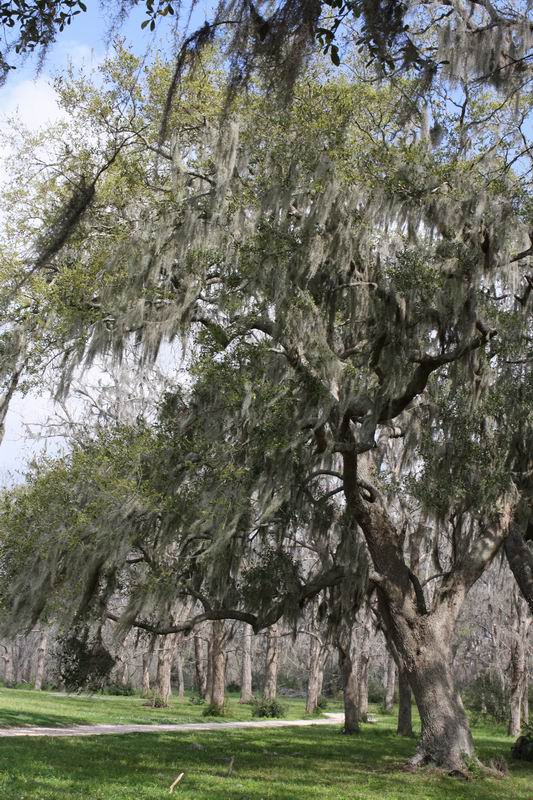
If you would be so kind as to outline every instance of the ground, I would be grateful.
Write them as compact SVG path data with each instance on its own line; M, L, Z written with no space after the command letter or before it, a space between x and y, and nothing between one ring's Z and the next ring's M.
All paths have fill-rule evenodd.
M400 739L394 735L394 718L377 714L377 724L365 726L360 736L343 737L335 727L160 734L58 739L4 739L0 741L0 800L152 800L169 796L169 787L180 772L185 773L173 795L188 800L405 800L533 800L533 766L510 761L510 740L499 728L477 727L474 731L479 753L484 762L503 754L510 763L510 776L502 780L479 776L468 782L427 770L412 774L402 768L414 750L416 741ZM186 702L162 713L142 708L140 698L70 698L12 690L0 691L0 725L64 724L95 722L174 721L199 719L201 712ZM229 708L246 718L251 712L232 701ZM302 716L302 701L291 701L291 714Z

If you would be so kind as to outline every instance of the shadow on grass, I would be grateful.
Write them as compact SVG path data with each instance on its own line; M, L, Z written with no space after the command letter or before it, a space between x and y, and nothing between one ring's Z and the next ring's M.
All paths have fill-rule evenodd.
M87 718L70 716L63 714L51 714L47 712L33 712L25 710L21 711L4 709L0 709L0 728L19 727L69 727L73 725L82 725L87 724Z
M401 767L416 748L415 740L400 740L389 730L366 730L359 736L345 737L333 728L261 730L113 736L78 739L4 739L0 745L0 800L23 797L27 800L82 799L145 800L163 796L179 772L186 773L179 790L181 800L356 800L501 800L506 797L513 800L528 800L533 797L530 780L533 776L532 768L512 765L512 776L504 780L481 778L465 783L434 771L406 772ZM507 742L487 736L478 741L483 758L504 751ZM229 765L232 757L234 762L230 775Z

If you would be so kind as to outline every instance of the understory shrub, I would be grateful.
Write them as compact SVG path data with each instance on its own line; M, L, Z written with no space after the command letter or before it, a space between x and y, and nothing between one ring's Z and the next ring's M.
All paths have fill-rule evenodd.
M211 703L205 707L202 713L203 716L208 717L223 717L227 715L228 711L226 704L221 706Z
M252 703L252 716L262 718L280 718L285 716L286 712L286 707L277 700L268 700L264 698L257 698Z
M131 696L135 695L135 690L130 683L124 684L115 682L111 682L104 686L101 692L106 695L121 696Z
M506 722L508 715L509 699L500 679L495 673L488 671L477 676L466 688L462 693L465 705L472 713L472 723L476 724L486 718L492 719L498 722Z
M189 699L189 703L193 705L202 705L206 702L205 701L204 697L198 693L194 692L190 694Z
M525 724L523 727L523 731L514 744L511 749L512 758L533 762L533 724Z

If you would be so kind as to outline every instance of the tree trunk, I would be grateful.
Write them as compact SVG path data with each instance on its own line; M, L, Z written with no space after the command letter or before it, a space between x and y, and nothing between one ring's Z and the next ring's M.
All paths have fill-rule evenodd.
M391 713L393 708L395 694L396 672L396 664L394 658L389 654L387 662L386 673L385 690L384 709L385 713Z
M4 683L7 688L13 686L15 680L13 660L13 648L11 644L9 644L4 646L4 653L3 657L4 663Z
M240 702L242 704L250 703L253 697L252 688L252 637L253 635L251 627L245 623L243 632L242 649L241 681Z
M409 737L413 735L412 722L412 693L407 674L404 669L400 667L398 671L399 706L398 710L397 735Z
M211 684L210 703L218 712L222 713L224 709L225 697L225 679L226 657L224 650L225 638L225 625L224 620L217 620L212 622L211 657Z
M508 735L516 737L521 733L522 705L524 694L524 687L527 683L527 673L526 652L528 631L531 618L524 601L518 594L519 589L515 588L513 602L514 611L513 628L513 638L511 646L510 677L510 714L508 726Z
M522 711L523 721L525 725L529 724L529 678L527 666L526 667L524 683L524 689L522 701Z
M263 697L267 700L271 701L276 699L277 689L277 679L279 656L279 645L278 624L276 623L267 630L267 646L265 666Z
M200 696L206 699L207 697L207 677L205 663L205 656L203 644L201 637L195 633L194 638L195 670L196 687Z
M531 614L533 614L533 550L525 539L523 533L516 525L512 525L509 534L505 540L505 551L509 565L514 575L523 597L528 603Z
M173 656L175 635L171 634L160 638L160 646L158 654L157 673L156 679L157 685L157 693L161 702L166 706L169 702L171 695L171 668Z
M38 647L35 678L35 690L41 691L44 679L45 665L48 641L48 631L44 630L41 635Z
M184 680L183 669L183 662L181 652L178 650L175 657L177 678L178 690L178 695L180 699L183 699L185 694Z
M320 678L322 670L322 647L319 638L315 635L311 634L309 648L309 663L306 710L309 715L313 713L317 710L321 682Z
M339 644L338 648L339 664L342 679L343 689L344 714L345 718L344 722L343 733L349 735L359 732L360 728L359 723L359 696L357 683L356 664L355 660L351 651L350 642L343 645Z
M150 668L152 657L152 653L150 649L142 653L142 693L143 697L148 697L150 693Z
M363 623L359 639L358 687L359 701L359 716L360 720L366 721L368 714L368 681L370 654L370 640L372 625L371 611L368 605L364 610Z

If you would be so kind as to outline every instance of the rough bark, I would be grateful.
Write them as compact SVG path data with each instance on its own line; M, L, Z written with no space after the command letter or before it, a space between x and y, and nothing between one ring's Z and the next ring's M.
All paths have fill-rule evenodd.
M394 702L396 683L396 664L394 658L389 654L386 667L385 686L385 690L384 709L385 713L391 713L393 708Z
M225 623L222 619L212 622L211 655L211 683L210 704L220 712L224 710L225 696L225 682L226 656L224 648L225 642Z
M322 645L320 640L317 635L310 634L309 639L309 662L307 691L306 712L310 714L315 712L317 708L321 685L322 661Z
M479 531L478 537L459 558L453 569L444 576L433 596L431 609L427 609L424 592L417 577L404 562L403 536L396 530L385 507L377 497L362 496L359 487L356 451L348 446L344 454L344 489L348 507L364 534L376 572L375 582L381 616L405 670L419 710L421 721L421 737L413 764L432 763L453 770L463 770L466 758L474 755L474 746L465 711L454 679L451 646L455 623L467 592L487 567L500 548L508 530L512 509L507 506L501 513L497 526ZM349 431L345 431L348 443L352 441Z
M142 695L145 697L149 696L150 690L150 668L152 657L152 652L148 650L142 653Z
M181 699L183 699L185 695L184 676L183 671L183 663L181 653L178 649L175 656L176 671L178 696Z
M207 666L205 675L206 681L205 698L208 703L212 703L211 702L213 683L213 670L212 657L213 653L212 638L212 630L210 637L207 643Z
M263 696L266 700L275 700L277 692L277 680L279 657L279 631L277 623L269 627L267 634L267 645L265 665Z
M527 666L526 667L526 671L524 683L524 691L522 701L522 715L524 724L529 724L529 678Z
M397 735L409 737L413 735L412 720L412 692L405 669L399 668L398 673L399 706L398 710L397 731Z
M524 690L527 685L527 666L526 653L528 632L531 619L524 601L515 589L513 601L514 614L510 666L510 714L508 726L508 735L516 737L521 733L522 711L522 705L524 697Z
M39 691L42 690L45 672L45 666L48 642L48 632L46 629L42 631L38 646L34 688Z
M352 652L351 639L338 643L338 649L339 665L343 686L344 722L343 733L350 735L359 732L360 728L359 721L359 696L357 683L356 662Z
M359 719L366 721L368 714L368 687L370 652L370 641L372 629L372 620L370 608L368 604L363 611L363 621L360 632L359 641L358 677L359 713Z
M240 703L243 704L250 703L253 697L252 686L252 637L253 635L251 627L244 622L243 628L242 649L241 678Z
M529 606L530 611L533 615L533 549L530 543L526 541L519 527L515 525L511 529L505 541L505 551L509 565L511 569L522 594Z
M13 647L9 644L4 646L3 658L4 662L4 683L7 687L11 687L14 683L15 679L13 659Z
M205 650L202 639L199 634L194 634L195 675L196 687L199 694L205 699L207 696L207 682L206 663Z
M157 686L157 693L161 701L164 705L168 705L172 693L171 686L171 668L174 650L174 645L175 635L172 634L167 636L161 637L158 655L156 680Z

